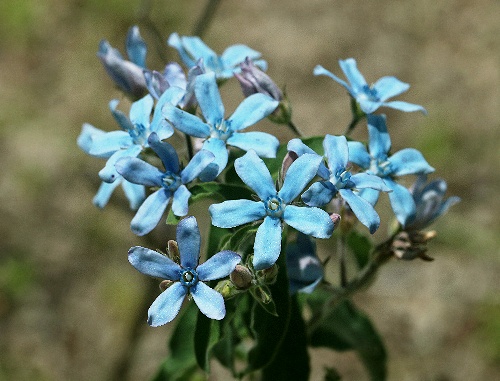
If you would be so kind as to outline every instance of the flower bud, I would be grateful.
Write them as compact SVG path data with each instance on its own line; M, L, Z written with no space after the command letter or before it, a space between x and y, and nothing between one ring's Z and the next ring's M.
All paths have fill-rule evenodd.
M163 292L174 283L173 281L169 280L164 280L160 283L159 287L161 291L162 292Z
M248 268L244 266L240 265L236 265L235 269L230 275L230 280L238 289L242 290L246 290L251 286L253 282L253 278L252 274Z
M436 232L409 232L403 231L396 235L392 243L391 249L393 253L397 258L405 260L412 260L418 258L428 261L432 261L434 259L426 254L427 250L426 246L428 241L436 236Z
M330 213L330 218L334 225L334 229L339 225L341 220L341 216L340 215L336 213L332 213L331 215Z
M257 278L258 276L259 280L266 284L273 284L276 280L278 273L278 266L274 263L272 266L268 268L263 270L259 270L257 273Z
M246 57L245 61L240 64L241 69L241 73L234 73L234 75L238 80L242 89L243 94L247 97L253 94L260 93L267 95L280 102L283 98L283 94L279 88L268 75L254 65L253 61L248 57Z
M228 279L218 282L218 283L214 289L214 290L218 292L222 295L224 299L228 299L240 293L241 291L237 289L235 285L229 280L226 280Z
M293 151L288 151L283 160L279 178L280 178L280 181L283 181L290 166L298 157L297 153Z
M169 258L173 260L174 262L179 263L180 263L180 254L177 242L174 240L169 240L167 244L167 250Z

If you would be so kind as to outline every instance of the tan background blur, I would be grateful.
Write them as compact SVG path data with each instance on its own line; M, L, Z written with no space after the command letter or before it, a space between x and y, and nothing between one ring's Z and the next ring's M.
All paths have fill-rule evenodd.
M374 286L356 296L356 303L371 317L386 342L389 355L389 381L500 380L500 200L499 196L500 172L500 3L496 0L346 1L224 0L203 39L220 54L230 44L242 43L262 52L269 65L268 72L279 85L285 85L294 108L294 123L308 135L342 133L349 122L348 99L343 89L328 78L311 75L316 63L340 75L337 60L353 56L369 82L389 74L413 85L400 99L426 106L429 116L385 110L395 151L408 146L420 149L438 174L449 182L449 193L463 198L435 227L440 236L430 244L434 263L393 261L383 268ZM147 294L148 280L129 265L125 257L129 246L148 244L131 233L128 226L133 214L122 207L123 197L119 190L102 212L90 204L99 184L97 173L104 162L84 155L75 144L84 121L106 130L117 129L106 105L113 98L124 98L106 75L96 55L99 40L105 38L123 52L127 28L137 23L149 46L148 67L162 69L161 55L177 60L177 55L163 43L171 32L190 35L206 1L34 0L1 0L0 11L0 380L148 380L155 372L160 360L168 353L164 343L171 327L153 329L146 326L146 309L153 297ZM355 354L315 350L313 380L321 380L324 364L337 367L346 380L364 380L366 376ZM242 99L237 83L227 83L221 92L229 114ZM130 328L139 313L145 320L138 333L138 346L129 352ZM262 126L287 141L293 134L265 121ZM172 237L163 226L155 231L153 238L163 242ZM148 14L164 40L157 39L144 15ZM364 140L366 133L362 124L353 136ZM124 358L130 367L120 374Z

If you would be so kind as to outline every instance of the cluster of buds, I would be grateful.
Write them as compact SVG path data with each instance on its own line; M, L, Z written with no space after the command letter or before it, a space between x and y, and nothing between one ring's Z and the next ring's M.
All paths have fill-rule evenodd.
M397 258L405 260L412 260L418 258L427 261L431 261L434 259L427 255L427 242L434 238L437 234L436 231L402 231L396 235L392 242L391 249L392 252Z

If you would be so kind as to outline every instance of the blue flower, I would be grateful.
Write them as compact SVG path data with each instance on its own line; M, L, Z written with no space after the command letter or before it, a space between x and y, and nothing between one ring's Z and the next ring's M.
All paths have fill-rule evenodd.
M91 133L85 125L78 139L80 148L89 155L108 159L106 165L99 173L100 178L106 182L111 183L118 179L120 175L116 172L115 164L121 157L137 157L148 145L148 138L151 132L157 133L160 139L169 138L173 133L173 127L162 117L161 110L164 104L177 104L184 94L182 89L175 87L170 87L157 102L151 123L150 118L154 103L153 97L148 95L133 103L130 110L130 118L126 117L121 111L117 110L118 100L111 101L109 105L112 113L122 130L120 131L105 132L94 127Z
M145 187L142 185L133 184L120 177L112 183L102 182L96 195L93 200L94 205L100 208L104 208L107 204L113 191L121 184L124 192L129 202L131 210L137 210L145 198ZM82 128L82 131L77 140L77 144L83 151L88 153L91 147L93 137L104 134L105 132L92 126L92 125L85 123ZM97 157L108 158L112 154L108 153Z
M206 139L203 144L203 148L214 153L215 160L200 177L203 181L212 180L221 173L228 163L228 153L226 145L234 146L245 150L254 150L259 156L269 158L275 157L279 142L275 137L267 133L255 131L242 133L240 131L254 124L267 116L277 108L278 102L263 94L256 94L244 99L229 119L224 119L224 110L214 73L208 73L197 76L194 91L204 117L205 123L198 117L173 106L166 104L163 110L164 117L177 129L189 135Z
M258 270L267 268L273 265L279 256L281 249L281 235L283 222L303 233L318 238L329 238L335 226L327 213L321 209L312 207L300 207L292 204L293 200L301 193L304 188L315 175L322 159L319 155L304 154L291 164L286 174L282 188L277 192L269 171L264 163L254 151L249 151L242 157L235 160L235 170L244 183L255 191L261 201L241 200L230 200L211 205L209 209L213 225L222 228L231 228L255 221L264 219L257 231L254 246L253 266Z
M116 84L120 88L126 93L136 99L142 97L147 91L143 70L145 67L145 63L147 50L146 45L140 34L138 26L134 26L129 29L127 36L126 45L127 54L130 60L125 60L117 49L113 48L108 41L104 40L100 41L99 50L97 54L103 64L106 71Z
M294 294L297 292L311 293L321 281L323 278L323 267L319 259L316 255L316 248L314 243L309 236L299 232L297 237L296 242L289 244L286 249L286 255L287 269L290 286L290 294Z
M371 234L377 230L380 224L380 219L377 213L371 204L360 196L358 190L369 188L379 191L390 191L382 179L374 175L363 173L352 174L347 168L349 157L349 152L347 140L344 136L338 136L326 135L323 144L324 150L328 164L328 169L326 173L323 167L318 173L324 180L313 184L302 196L302 200L309 206L323 206L330 202L338 193L342 198L346 202L362 224L369 228ZM294 139L288 143L288 150L296 152L299 156L308 152L314 152L298 139Z
M180 254L180 264L157 252L140 246L133 247L129 250L128 257L129 261L137 270L146 275L172 281L171 285L159 295L148 310L148 324L155 327L163 325L173 320L178 313L186 295L190 294L201 312L211 319L222 320L225 315L225 308L223 296L202 282L219 279L228 276L242 259L237 253L230 251L223 251L214 255L202 264L198 265L201 240L199 229L195 217L188 217L179 222L177 229L177 242Z
M166 142L160 141L158 135L154 132L149 135L148 143L151 149L156 153L163 163L166 171L163 172L145 161L132 157L121 158L115 165L117 172L127 180L133 183L159 188L148 197L142 204L131 222L131 231L140 236L145 235L155 228L159 221L172 197L172 211L177 216L186 216L188 211L188 202L191 195L186 185L197 177L206 166L214 160L214 155L209 151L201 150L195 155L185 168L181 170L177 154L173 146Z
M349 84L318 64L314 69L314 75L326 75L342 85L359 104L364 113L370 114L376 111L379 107L384 106L408 112L419 111L426 113L426 110L421 106L401 101L395 101L385 102L390 98L398 95L408 90L410 86L394 77L390 76L382 77L372 85L368 85L364 77L358 70L354 59L350 58L345 60L339 60L339 64L347 79Z
M190 68L196 65L201 58L207 72L211 72L215 73L217 79L224 79L231 78L234 72L241 72L239 65L244 61L246 57L255 60L261 57L260 53L244 45L240 44L229 46L220 57L202 41L199 37L193 36L184 36L180 37L177 33L172 33L167 41L168 45L176 49L185 65ZM254 63L265 71L267 64L264 60L259 60Z
M406 230L421 230L428 226L439 217L447 212L449 208L460 201L460 198L455 196L445 199L444 194L446 193L447 187L446 181L442 179L437 179L427 183L427 177L425 174L417 177L417 180L410 190L416 205L416 213L414 218L406 225Z
M392 191L388 193L392 208L398 221L404 226L415 216L416 210L415 203L412 196L407 188L396 183L393 178L405 175L414 174L427 174L435 171L427 162L418 150L410 148L403 149L389 156L389 152L391 148L391 141L387 129L385 119L385 115L376 115L372 114L368 116L368 131L369 135L368 152L364 144L357 142L348 142L349 150L349 161L356 164L370 174L381 177L385 183ZM377 202L379 194L379 190L369 189L362 190L361 195L373 205Z

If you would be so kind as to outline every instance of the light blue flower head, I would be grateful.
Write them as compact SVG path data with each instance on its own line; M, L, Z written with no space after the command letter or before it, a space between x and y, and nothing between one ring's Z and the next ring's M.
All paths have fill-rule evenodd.
M460 201L460 198L455 196L444 199L447 188L446 180L438 179L428 182L425 174L417 177L417 180L410 190L416 205L416 215L406 227L406 230L421 230L427 227L438 218L447 212L449 208Z
M239 65L248 57L253 60L256 60L255 64L265 71L267 67L267 63L262 60L258 60L261 56L260 53L244 45L238 44L229 46L220 57L202 41L199 37L193 36L179 36L176 32L170 35L167 44L178 51L180 57L186 66L190 68L196 65L201 58L207 72L211 72L215 73L217 79L224 79L231 78L235 72L241 72Z
M180 254L180 265L166 256L155 251L139 246L133 247L129 250L128 257L129 262L139 271L143 274L175 282L159 295L148 310L148 324L154 327L163 325L173 320L178 313L186 295L191 295L194 301L202 313L211 319L222 320L225 315L225 309L224 300L221 294L207 286L204 282L223 278L229 275L240 261L241 257L233 251L223 251L214 255L202 264L198 266L201 241L200 233L195 217L187 217L179 222L177 229L177 234L176 238Z
M263 119L275 110L279 102L263 94L256 94L244 99L231 116L225 120L224 115L225 110L221 98L214 73L206 73L196 77L194 92L204 118L204 121L198 117L171 105L166 104L163 108L163 115L174 127L188 135L205 139L202 148L212 152L215 156L214 162L208 166L200 178L204 181L210 181L219 175L226 166L228 161L228 155L227 146L233 146L245 150L254 150L260 157L274 158L279 144L278 139L272 135L263 132L255 131L242 133L241 131Z
M392 192L387 193L393 210L398 221L404 226L415 217L416 210L415 202L409 190L403 186L395 182L394 178L401 176L413 174L417 175L430 173L434 171L434 168L430 166L418 150L410 148L403 149L390 156L391 142L387 129L384 115L369 114L368 117L368 131L369 135L368 152L364 144L357 142L348 142L349 152L349 161L357 165L369 174L375 175L381 177ZM374 206L379 198L379 191L374 189L366 188L361 193L362 197L369 201Z
M339 60L339 64L347 79L348 83L333 74L320 65L316 66L313 71L315 75L325 75L331 78L344 87L349 93L359 104L362 110L366 114L370 114L376 111L380 107L384 106L408 112L419 111L426 113L426 110L421 106L401 101L394 101L386 102L390 98L396 96L408 90L410 86L394 77L390 76L382 77L372 85L368 85L365 79L357 68L356 61L352 58L344 60Z
M147 92L146 84L143 72L145 64L147 49L146 44L140 35L138 26L132 26L128 32L126 42L126 49L129 60L125 60L117 49L113 48L108 41L104 40L100 41L99 50L97 54L109 76L110 76L118 87L133 98L137 99L145 95Z
M277 191L269 171L265 164L254 151L249 151L242 157L235 160L235 170L244 183L255 191L261 201L243 200L230 200L211 205L209 209L213 225L222 228L231 228L264 219L257 231L254 246L253 266L258 270L267 268L273 265L278 258L281 251L281 238L283 222L303 233L318 238L329 238L334 230L334 225L328 214L324 210L313 207L300 207L292 204L315 175L322 159L319 155L304 154L293 162L287 170L282 188Z
M166 142L160 141L158 135L153 132L149 137L148 141L150 148L159 156L166 170L161 171L147 162L134 157L121 158L115 165L116 169L121 176L131 183L160 188L149 196L141 205L131 222L131 231L140 236L147 234L157 226L171 199L172 199L172 210L175 215L181 217L188 214L188 202L191 194L186 185L192 181L214 160L214 156L211 152L202 149L194 156L184 169L181 168L177 154L173 146Z
M286 255L287 269L290 286L290 294L294 294L297 292L311 293L321 281L323 278L323 266L316 254L316 246L310 237L299 232L297 237L296 242L289 244L286 249Z

